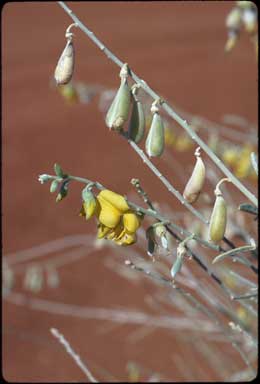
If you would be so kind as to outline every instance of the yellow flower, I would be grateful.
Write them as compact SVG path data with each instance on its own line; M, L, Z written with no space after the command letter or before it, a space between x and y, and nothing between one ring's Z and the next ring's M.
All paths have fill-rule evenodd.
M97 216L98 222L98 229L97 238L99 239L103 238L114 241L116 244L124 246L132 244L137 241L136 232L141 223L141 219L128 205L124 197L110 190L103 190L96 196L97 205L95 209L90 211ZM82 216L87 216L87 206L83 203L80 214Z

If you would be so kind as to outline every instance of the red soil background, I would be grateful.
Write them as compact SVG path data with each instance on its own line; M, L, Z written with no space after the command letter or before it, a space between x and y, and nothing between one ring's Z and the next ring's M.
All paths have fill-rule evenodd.
M124 194L131 189L129 182L132 177L138 177L154 199L180 206L148 170L127 144L105 127L103 117L95 104L66 106L59 94L50 88L50 79L65 42L64 33L71 20L55 2L7 3L2 11L2 108L3 232L3 255L8 254L68 235L95 231L93 223L85 224L78 218L80 185L75 184L68 199L56 205L53 195L49 194L47 185L42 186L37 180L39 173L52 173L54 161L60 163L69 173L99 181L110 188ZM122 60L129 63L133 70L161 95L191 113L198 114L216 121L226 113L238 114L253 122L257 122L257 64L251 44L244 36L230 56L225 55L223 49L226 39L225 18L234 2L165 2L72 2L68 4L83 22ZM35 311L3 301L3 375L6 380L19 382L62 381L84 381L84 375L49 333L49 327L56 327L65 335L98 377L99 371L94 368L94 363L110 372L119 380L126 380L126 362L135 360L175 381L185 379L178 373L169 357L178 349L163 331L158 331L138 344L129 344L125 340L131 326L119 327L103 334L98 333L103 322L79 319ZM37 296L77 305L108 307L127 306L141 310L145 308L143 297L149 292L149 283L144 281L136 287L105 269L101 261L102 255L94 256L62 270L62 284L55 292L46 289ZM79 30L75 29L76 63L75 80L103 85L109 88L116 88L118 84L118 68ZM217 374L208 370L197 374L197 380L218 380ZM187 352L187 361L195 358L192 349Z

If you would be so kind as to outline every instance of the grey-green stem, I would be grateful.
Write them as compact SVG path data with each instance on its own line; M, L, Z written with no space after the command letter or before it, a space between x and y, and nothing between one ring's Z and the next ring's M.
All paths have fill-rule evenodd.
M207 145L193 130L186 120L183 120L170 106L165 100L162 104L162 107L187 133L204 151L211 159L216 165L249 200L256 206L258 206L258 201L255 195L248 190L232 173L214 153ZM87 28L64 2L60 1L58 3L78 26L82 30L104 53L107 57L121 68L124 64L124 62L117 58L95 35L92 31ZM154 100L156 100L161 97L150 88L146 82L138 77L131 69L130 74L134 81L140 85Z

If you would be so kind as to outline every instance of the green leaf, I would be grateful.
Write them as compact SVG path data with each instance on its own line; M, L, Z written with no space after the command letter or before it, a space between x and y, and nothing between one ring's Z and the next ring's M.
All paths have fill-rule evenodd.
M246 203L241 203L243 204L240 204L238 209L245 212L256 215L258 214L258 211L257 207L254 206L250 204Z
M58 188L59 183L58 180L53 180L50 186L50 192L52 193L56 192L56 191Z
M63 170L62 169L58 163L55 163L54 166L54 170L57 176L63 178L64 176Z

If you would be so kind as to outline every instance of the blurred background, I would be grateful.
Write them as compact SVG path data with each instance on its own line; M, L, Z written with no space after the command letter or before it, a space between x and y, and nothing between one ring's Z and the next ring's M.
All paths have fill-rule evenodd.
M80 30L75 28L76 63L72 86L58 90L53 81L54 68L66 42L65 30L73 22L56 2L6 3L2 10L2 209L4 270L3 329L3 375L6 380L15 382L86 381L85 376L50 333L50 327L59 328L99 381L207 381L226 380L246 369L243 360L219 332L210 321L186 309L181 299L169 296L163 287L124 265L125 260L132 257L141 258L151 264L146 252L145 233L140 231L140 242L126 249L96 242L96 225L94 219L87 222L79 217L82 184L72 184L67 198L57 204L48 184L42 185L37 181L40 173L52 174L55 161L69 174L94 180L142 205L129 180L138 178L152 200L160 206L163 213L178 220L186 220L185 225L189 229L195 218L184 215L182 206L149 170L127 143L105 126L104 115L119 84L119 69ZM257 179L248 165L248 153L257 150L257 85L258 75L255 48L248 34L243 33L234 49L227 55L224 50L227 37L225 20L235 2L160 1L156 2L71 2L67 3L83 23L116 55L131 68L198 130L201 135L253 193L257 192ZM167 149L161 158L153 162L181 192L194 165L194 145L177 125L166 117ZM214 198L212 185L222 177L208 159L213 175L207 182L204 202L210 210ZM230 203L237 207L247 199L231 186L229 190ZM208 277L190 262L189 269L202 281ZM149 112L150 97L143 95ZM234 226L229 231L230 236L236 237ZM168 256L165 266L173 262ZM251 230L256 233L255 221Z

